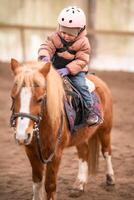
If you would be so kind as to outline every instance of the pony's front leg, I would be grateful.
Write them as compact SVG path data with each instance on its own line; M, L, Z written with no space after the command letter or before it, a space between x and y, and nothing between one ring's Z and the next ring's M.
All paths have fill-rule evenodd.
M61 157L58 156L58 157L53 158L52 162L48 164L47 163L46 172L45 185L47 200L56 200L56 189L57 173L59 168Z
M32 148L26 147L26 152L31 164L32 168L32 172L33 188L33 199L31 200L45 200L44 185L44 175L43 177L44 166L38 158L38 157L34 148Z

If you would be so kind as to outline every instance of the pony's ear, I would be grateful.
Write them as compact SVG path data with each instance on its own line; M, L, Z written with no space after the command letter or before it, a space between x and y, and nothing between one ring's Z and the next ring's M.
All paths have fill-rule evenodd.
M47 62L47 64L46 62L40 70L39 70L41 74L42 72L43 76L46 76L50 70L51 63L49 62Z
M20 66L19 62L15 59L11 58L11 68L14 74L15 75L16 75L18 67Z

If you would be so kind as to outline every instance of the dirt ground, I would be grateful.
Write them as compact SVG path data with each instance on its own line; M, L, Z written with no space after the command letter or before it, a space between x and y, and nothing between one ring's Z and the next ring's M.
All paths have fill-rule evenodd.
M96 71L96 75L97 75L107 82L112 92L114 103L114 121L112 133L113 164L115 173L116 181L116 186L108 189L105 185L105 162L100 155L100 163L99 172L96 177L89 177L89 181L86 188L86 192L80 197L76 199L81 200L134 200L134 104L134 73L118 72L102 72ZM2 64L0 66L0 200L28 200L32 199L32 190L31 167L22 147L18 146L15 142L13 136L13 132L10 128L9 124L10 108L11 101L10 100L10 91L12 83L11 71L9 70L8 65ZM78 165L77 161L78 161L75 148L65 149L59 173L58 184L58 200L69 200L73 199L69 195L69 189L75 180Z

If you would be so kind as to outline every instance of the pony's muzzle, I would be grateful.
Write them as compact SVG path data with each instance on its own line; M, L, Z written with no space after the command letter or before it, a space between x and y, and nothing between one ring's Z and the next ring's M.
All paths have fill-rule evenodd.
M26 132L24 139L23 137L19 137L19 139L15 133L15 138L19 145L29 145L31 143L33 135L33 133L29 132L27 134Z

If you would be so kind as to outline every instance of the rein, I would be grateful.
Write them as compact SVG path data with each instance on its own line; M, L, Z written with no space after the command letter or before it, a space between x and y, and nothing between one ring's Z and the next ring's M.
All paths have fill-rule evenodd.
M33 134L35 138L35 140L37 147L37 151L38 151L37 153L39 158L43 164L49 164L47 163L52 162L52 160L56 152L58 146L61 142L62 135L63 121L63 114L61 114L60 125L59 130L58 128L57 138L54 150L50 155L47 160L43 158L42 150L41 150L42 148L40 136L40 123L43 117L44 111L44 106L46 102L46 98L44 98L43 102L42 100L41 109L41 113L36 116L31 114L19 112L17 113L14 112L14 108L15 100L14 98L12 104L11 109L12 113L10 119L10 123L11 127L16 127L16 121L18 117L25 118L23 117L31 119L33 122L34 120Z
M48 164L50 161L51 163L54 156L58 146L61 142L62 135L63 121L63 114L61 114L61 121L60 126L58 130L57 138L54 150L50 155L48 159L44 159L43 156L41 149L42 149L41 146L40 134L39 130L39 126L36 122L35 125L34 134L37 146L38 154L38 155L40 159L43 164Z

